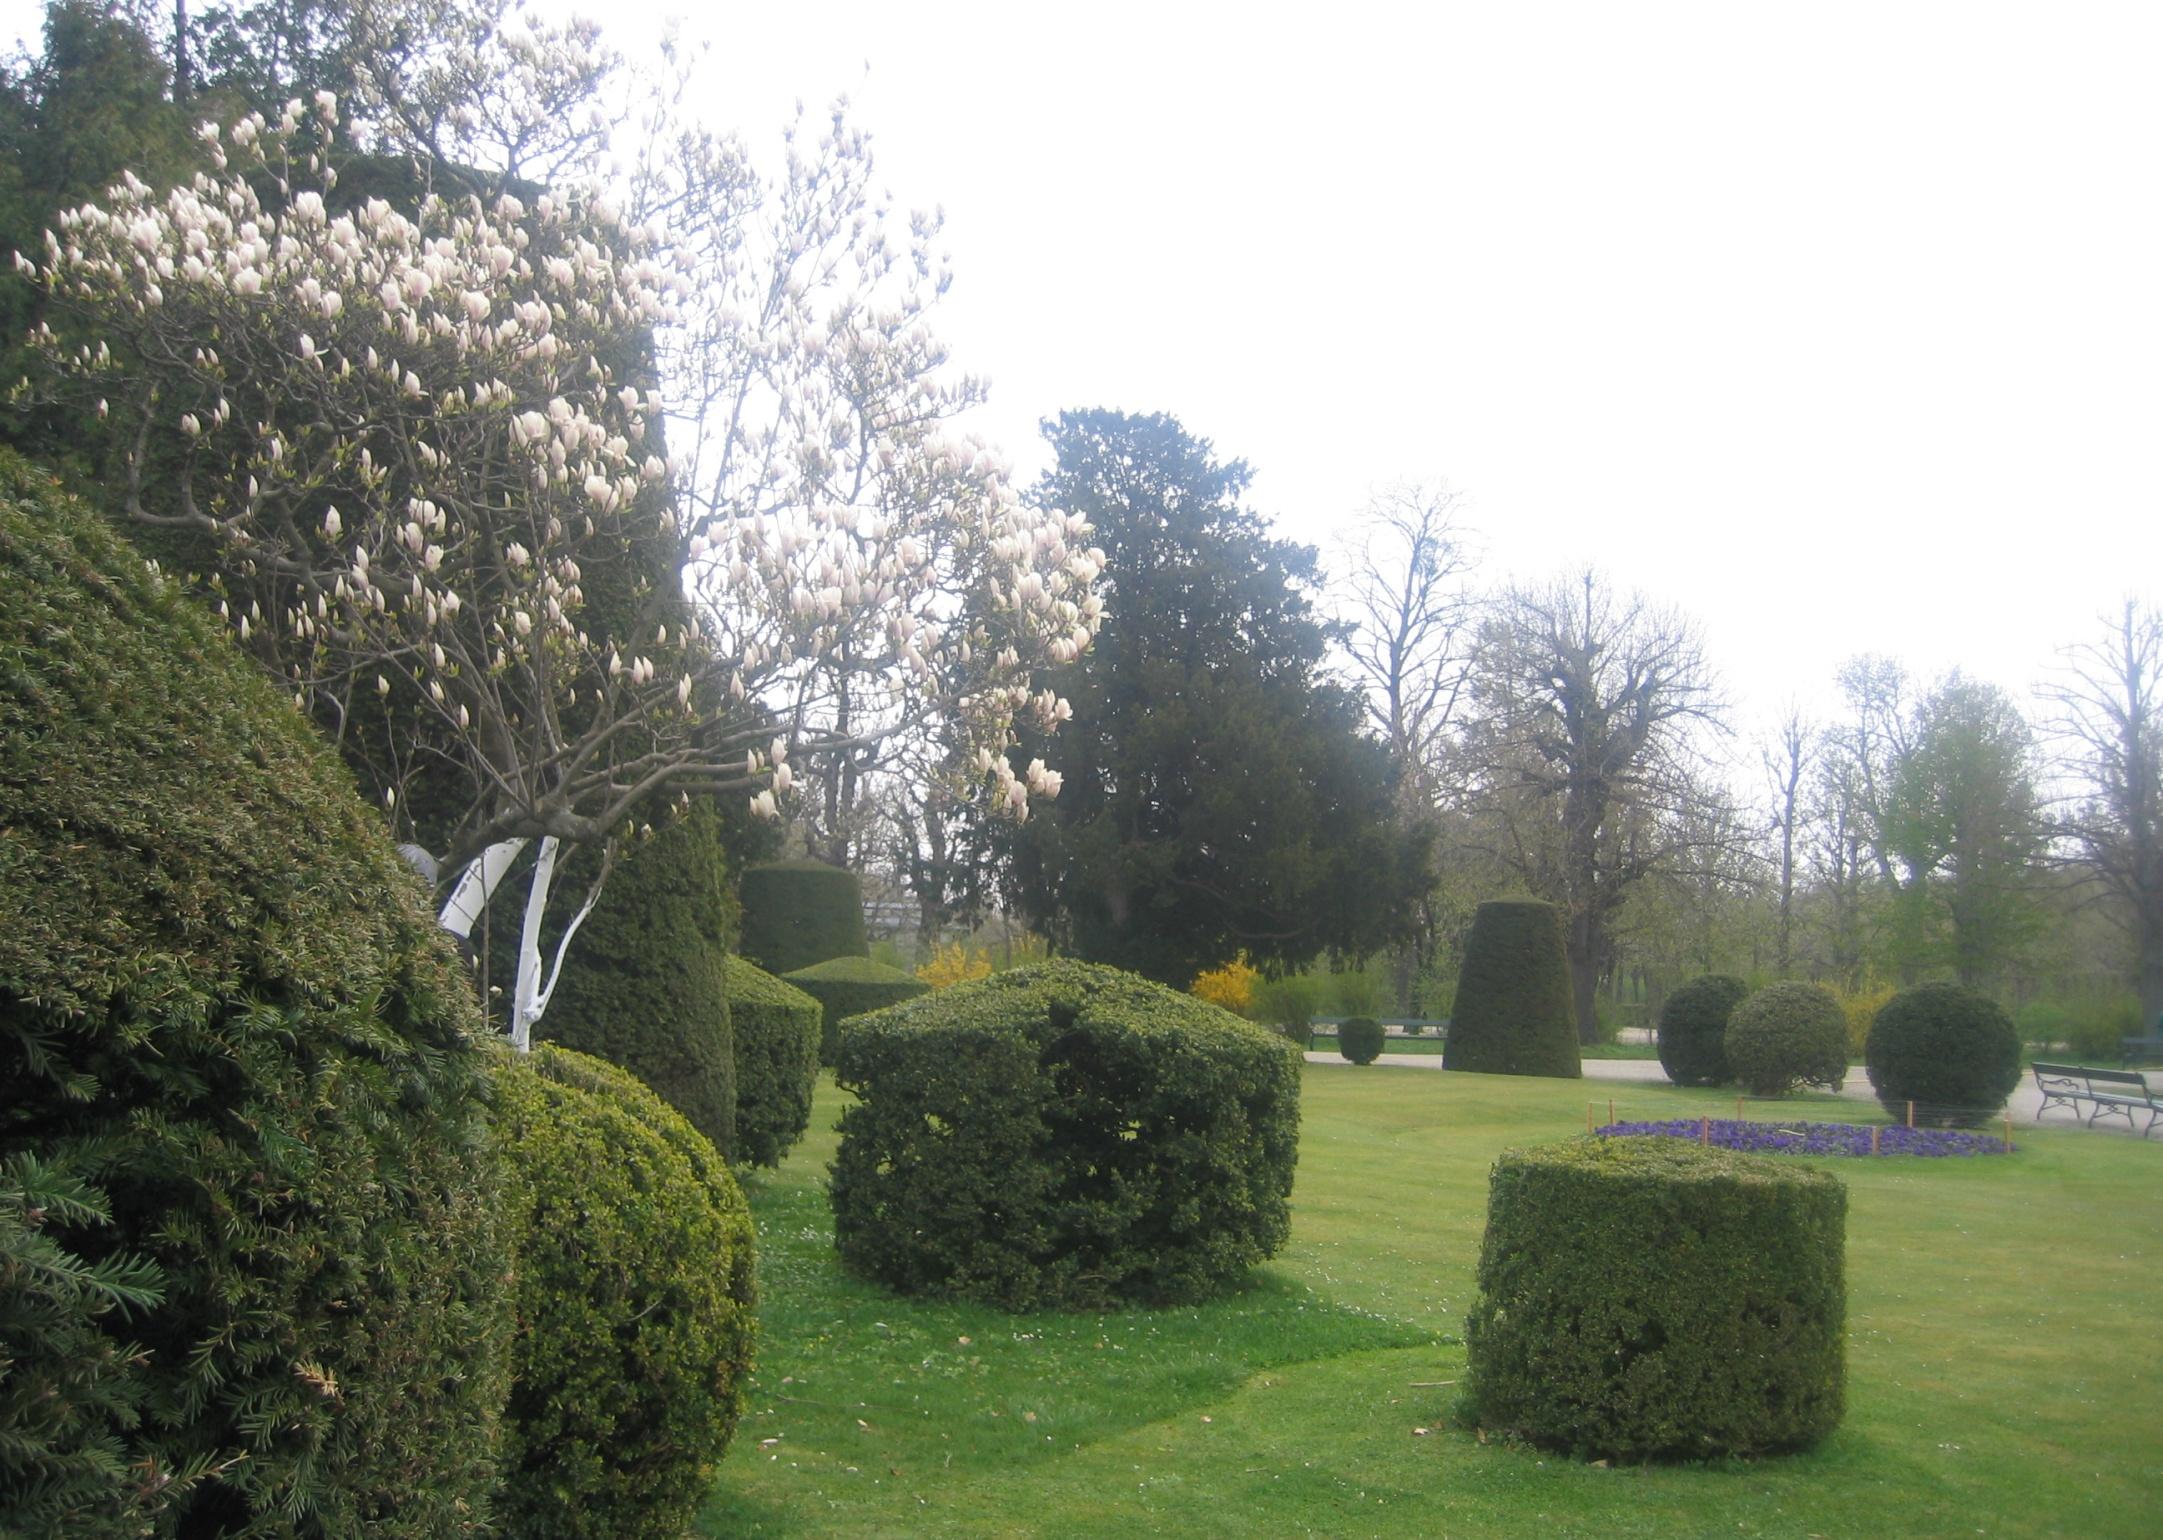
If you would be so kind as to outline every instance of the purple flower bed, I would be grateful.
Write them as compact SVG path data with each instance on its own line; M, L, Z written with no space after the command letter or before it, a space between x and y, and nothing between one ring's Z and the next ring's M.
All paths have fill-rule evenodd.
M1710 1144L1746 1152L1849 1156L1872 1155L1872 1127L1835 1123L1710 1120ZM1933 1157L1989 1155L2007 1153L2003 1138L1952 1130L1894 1125L1877 1127L1878 1154ZM1682 1120L1616 1123L1595 1130L1602 1136L1657 1136L1700 1140L1702 1120Z

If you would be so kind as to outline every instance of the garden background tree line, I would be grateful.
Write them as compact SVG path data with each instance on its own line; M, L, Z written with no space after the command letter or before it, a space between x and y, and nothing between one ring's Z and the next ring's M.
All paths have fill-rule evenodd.
M2163 1012L2163 836L2156 712L2157 610L2136 600L2069 649L2030 714L1997 684L1856 658L1825 721L1790 710L1762 744L1734 731L1749 681L1719 679L1687 615L1592 572L1489 581L1446 487L1387 488L1328 559L1277 537L1247 497L1250 472L1169 417L1075 410L1049 424L1055 468L1024 495L997 457L949 428L982 388L950 373L929 319L945 278L931 220L886 222L863 135L841 119L798 127L782 177L683 113L684 73L663 70L634 102L593 29L536 27L496 0L354 0L190 8L57 0L41 51L0 79L0 240L48 271L0 273L10 377L38 363L21 343L44 320L46 389L0 421L9 442L133 494L133 531L202 587L344 746L363 783L448 869L491 849L530 874L551 839L596 847L689 790L786 817L790 846L863 870L914 908L925 941L1005 908L1070 950L1177 981L1241 953L1271 971L1384 958L1390 1005L1444 1015L1459 933L1480 898L1529 890L1565 911L1581 1034L1588 1037L1705 968L1825 979L1851 991L1944 974L2012 996L2136 989L2141 1022ZM166 218L163 191L256 155L257 222L288 219L315 157L342 143L343 186L323 189L321 231L383 199L429 295L332 314L285 314L278 334L232 331L234 291L129 265L141 218ZM432 239L481 262L526 262L543 315L456 313L488 291L418 259ZM45 249L41 231L131 173L141 182L126 225L72 232L134 277ZM522 532L476 516L504 495L455 473L521 455L546 478ZM364 406L401 425L382 444L288 433L280 405ZM158 409L118 388L195 324L228 327L229 346L164 376ZM631 169L603 200L572 197L611 142ZM502 365L467 367L456 339L510 322ZM255 145L197 132L262 112ZM526 1009L546 996L538 956L520 969ZM542 881L551 945L565 926Z

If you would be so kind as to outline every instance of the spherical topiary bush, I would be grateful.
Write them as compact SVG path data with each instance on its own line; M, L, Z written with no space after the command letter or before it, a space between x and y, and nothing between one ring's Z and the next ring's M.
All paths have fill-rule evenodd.
M1588 1138L1503 1155L1494 1167L1476 1302L1467 1323L1467 1413L1482 1428L1589 1458L1672 1459L1761 1454L1806 1447L1837 1426L1844 1408L1844 1186L1824 1171L1662 1138Z
M1747 984L1733 976L1709 974L1687 981L1664 1001L1657 1024L1657 1046L1661 1067L1674 1084L1688 1086L1721 1086L1731 1084L1734 1078L1727 1061L1724 1043L1731 1012L1750 993Z
M1444 1068L1452 1070L1575 1078L1582 1075L1571 985L1559 916L1553 905L1530 900L1481 903L1468 933L1444 1053Z
M507 1361L497 1167L482 1138L487 1092L481 1024L468 977L374 813L287 698L201 613L83 508L12 456L0 455L0 1274L0 1530L62 1535L283 1533L302 1514L310 1533L440 1537L487 1524ZM127 1310L38 1266L16 1271L30 1242L122 1270L156 1299Z
M725 1158L735 1154L736 1086L730 1007L723 969L735 921L717 815L709 803L699 803L683 818L663 823L650 837L630 841L587 919L572 941L554 997L536 1029L538 1037L625 1067L685 1117Z
M1354 1064L1363 1065L1371 1064L1381 1053L1385 1040L1385 1032L1380 1022L1373 1017L1356 1016L1344 1019L1336 1029L1340 1055Z
M841 1023L852 1017L900 1003L930 992L931 986L914 975L864 957L837 957L787 974L784 981L819 1001L822 1011L819 1063L830 1066L836 1063Z
M867 957L869 949L864 922L860 880L855 873L817 861L803 860L754 865L743 872L740 883L743 910L740 954L772 974L783 975L836 957Z
M2011 1019L1991 997L1953 983L1927 983L1899 992L1877 1012L1867 1039L1866 1066L1872 1086L1887 1110L1902 1117L1912 1101L1916 1123L1943 1127L1973 1126L1998 1111L2022 1078L2021 1041Z
M997 974L853 1020L843 1035L836 1081L859 1097L843 1114L831 1188L837 1250L846 1269L906 1293L967 1297L1015 1310L1194 1300L1219 1290L1284 1244L1297 1142L1301 1055L1281 1039L1218 1008L1116 969L1062 961Z
M736 1184L708 1140L626 1071L545 1043L529 1055L499 1054L497 1135L510 1175L516 1248L512 1392L505 1416L504 1487L498 1506L505 1533L537 1540L675 1540L687 1531L740 1415L753 1349L753 1239L749 1214Z
M775 1168L808 1128L817 1072L822 1013L818 1000L734 955L725 960L725 976L735 1041L737 1158L743 1162Z
M1771 984L1747 996L1731 1013L1722 1046L1735 1080L1754 1096L1781 1096L1798 1085L1812 1085L1835 1091L1844 1083L1848 1062L1846 1020L1838 1001L1824 986L1797 980Z

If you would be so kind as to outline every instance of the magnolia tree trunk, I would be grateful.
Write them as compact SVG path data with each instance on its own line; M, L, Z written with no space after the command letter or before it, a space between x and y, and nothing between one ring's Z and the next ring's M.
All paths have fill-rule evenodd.
M530 880L521 926L511 1020L507 1036L519 1052L530 1051L533 1026L545 1012L561 974L564 958L575 934L591 912L602 888L599 880L558 941L544 984L540 938L554 880L560 840L552 835L541 839ZM438 917L443 927L470 945L472 930L510 868L529 841L521 838L495 843L467 866ZM604 859L602 881L608 864Z

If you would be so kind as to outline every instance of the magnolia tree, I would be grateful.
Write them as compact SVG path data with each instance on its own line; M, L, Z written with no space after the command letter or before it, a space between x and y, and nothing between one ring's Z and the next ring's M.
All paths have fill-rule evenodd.
M125 515L151 530L397 813L425 785L450 886L443 922L464 936L526 844L538 841L523 918L511 1033L522 1046L542 1012L580 909L543 969L540 941L562 842L601 842L661 791L735 792L776 817L800 760L914 733L937 739L944 763L1015 816L1058 784L1040 765L1017 779L1002 751L1019 712L1050 726L1067 712L1031 675L1086 648L1097 624L1097 554L1080 519L1023 504L996 456L945 426L979 387L947 381L924 315L944 281L927 259L935 224L917 220L898 251L870 194L868 148L840 119L768 186L733 145L680 119L681 76L642 107L646 156L614 183L501 184L492 195L422 195L412 209L341 199L334 170L340 108L328 95L203 133L212 168L163 195L132 178L62 218L34 272L63 316L64 333L40 328L41 389L75 396L107 426ZM452 61L506 82L492 99L440 109L518 140L518 113L563 110L560 95L532 84L574 78L585 33L496 29ZM375 122L389 148L443 125L406 111Z

